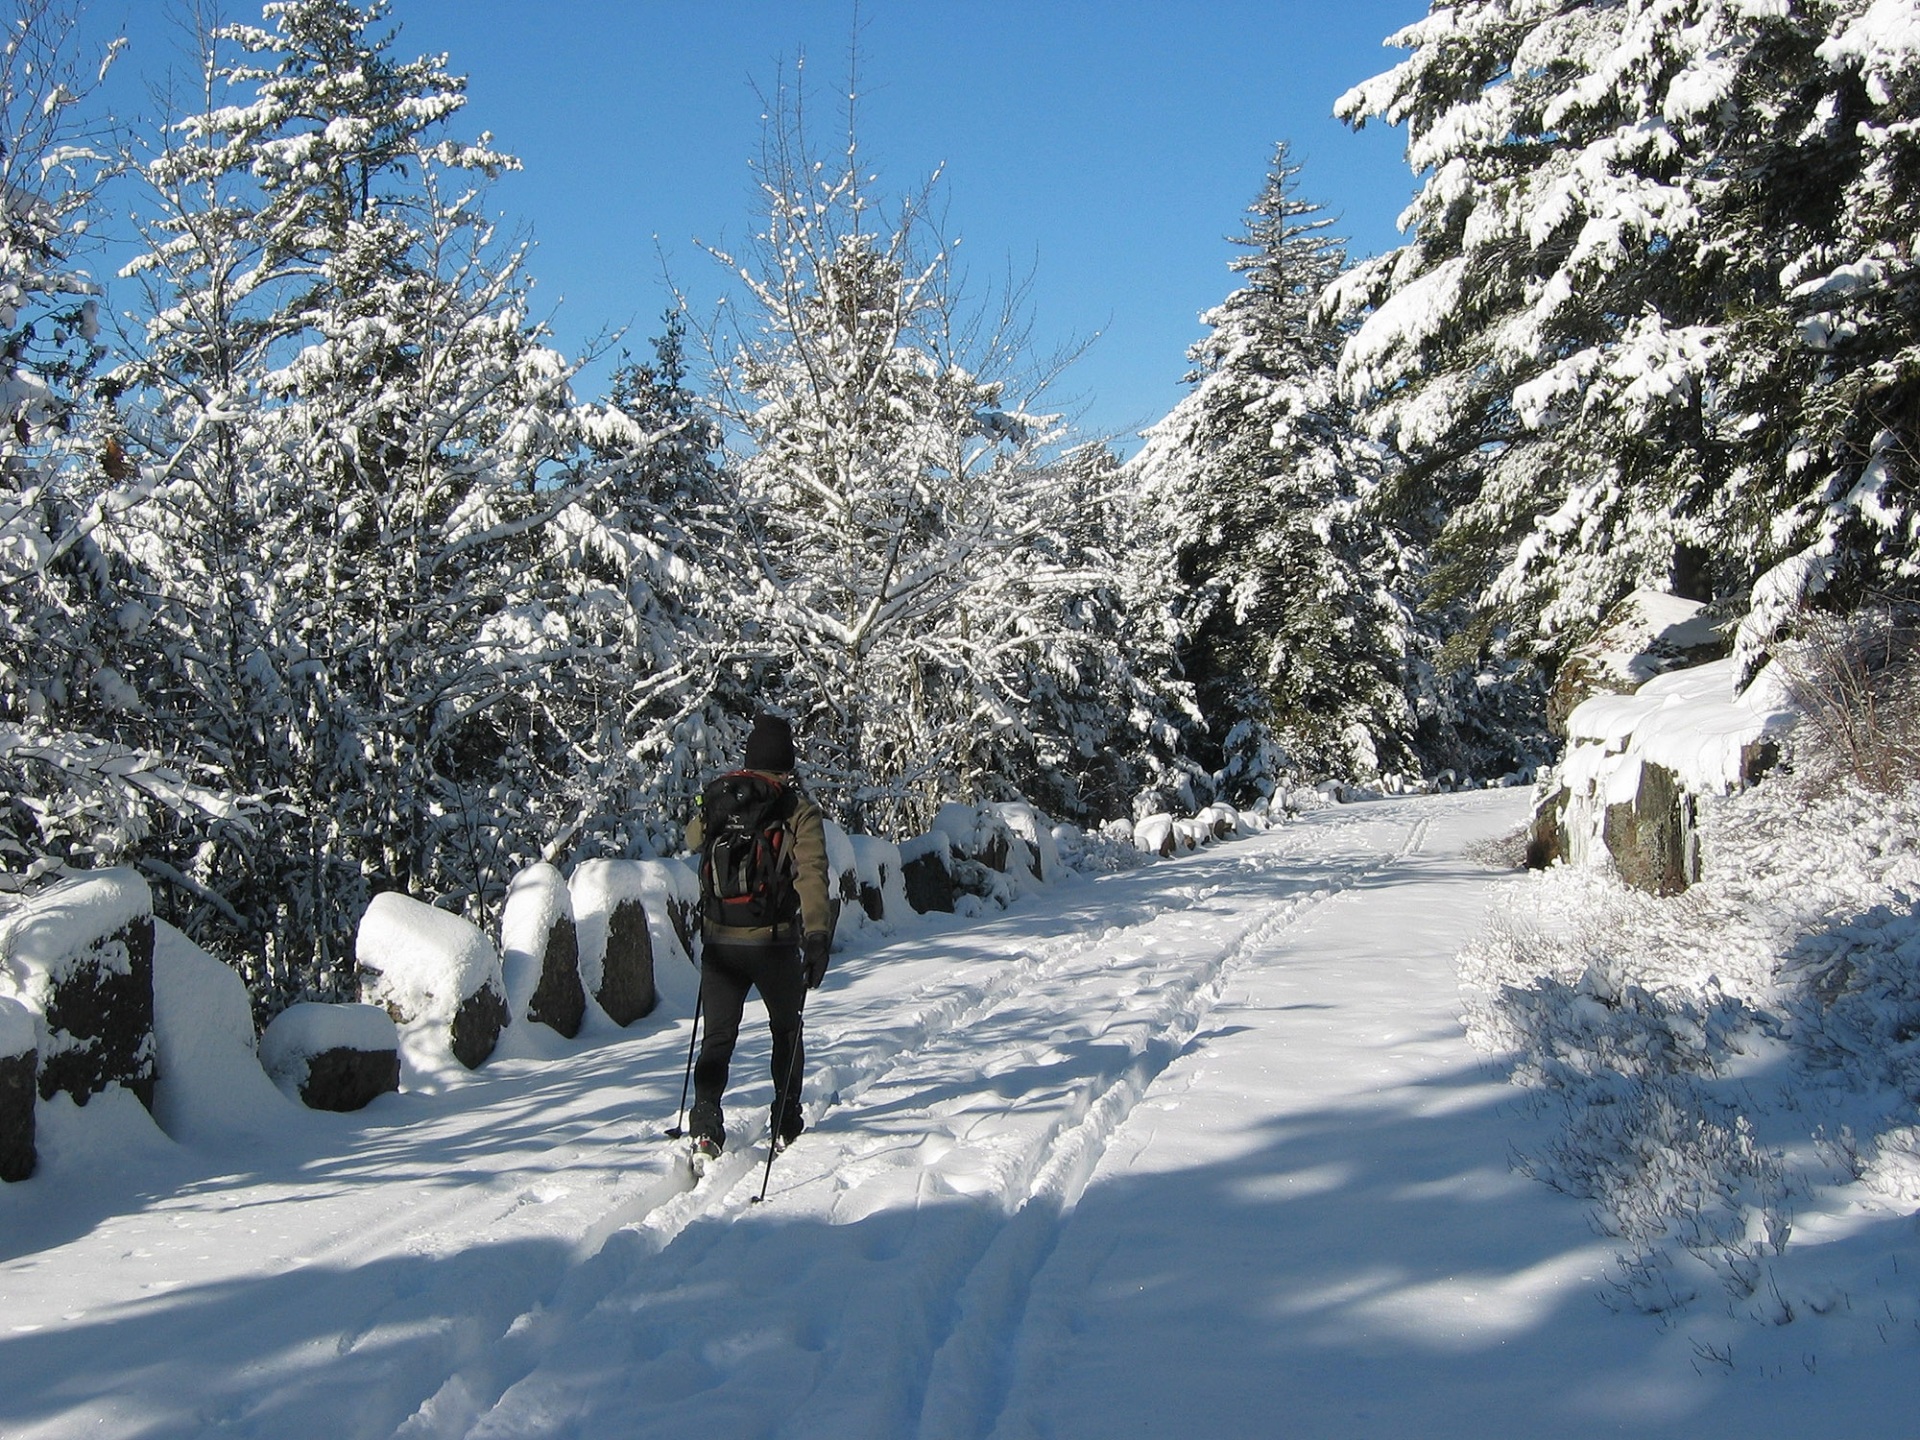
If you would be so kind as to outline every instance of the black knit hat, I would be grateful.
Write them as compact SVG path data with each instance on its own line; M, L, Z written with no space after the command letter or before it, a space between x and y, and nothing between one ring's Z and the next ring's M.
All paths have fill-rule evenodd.
M745 747L744 768L775 773L791 772L795 767L795 761L791 728L788 721L777 715L763 713L757 717Z

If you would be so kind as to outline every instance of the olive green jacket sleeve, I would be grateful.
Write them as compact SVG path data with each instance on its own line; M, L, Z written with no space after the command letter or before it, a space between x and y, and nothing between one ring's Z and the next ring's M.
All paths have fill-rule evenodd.
M801 907L803 933L830 935L833 929L833 916L830 903L829 869L823 821L817 806L795 787L796 806L791 822L794 835L795 883Z

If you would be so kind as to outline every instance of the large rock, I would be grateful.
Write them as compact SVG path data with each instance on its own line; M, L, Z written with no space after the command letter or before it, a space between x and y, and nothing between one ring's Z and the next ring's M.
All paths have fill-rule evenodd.
M509 1009L515 1017L545 1025L567 1038L578 1036L586 1011L586 993L580 976L577 928L569 886L559 870L550 864L537 864L518 874L510 886L501 921L501 955Z
M1650 761L1642 764L1634 798L1605 807L1601 837L1620 877L1628 885L1655 895L1670 896L1682 892L1699 878L1695 798L1686 791L1673 771Z
M252 1001L239 974L164 921L155 921L154 958L155 1034L159 1069L153 1114L165 1133L186 1143L221 1142L237 1136L277 1136L287 1123L287 1096L269 1080L259 1059Z
M491 941L466 919L392 891L373 897L355 939L363 1002L382 1006L402 1026L434 1048L442 1047L466 1069L478 1068L491 1054L510 1020L500 959Z
M833 821L824 821L823 825L828 871L828 886L832 934L838 935L842 916L860 905L860 887L856 854L851 836Z
M850 840L854 852L859 904L869 923L880 924L890 919L903 919L914 910L906 887L901 847L888 840L866 836L851 836Z
M1032 877L1042 884L1054 884L1060 877L1062 865L1053 833L1054 825L1048 817L1027 802L1004 802L993 806L994 810L1018 840L1026 845L1030 854Z
M902 842L899 849L906 900L914 912L921 914L938 912L954 913L956 893L951 843L943 832L935 832Z
M1163 813L1146 816L1135 822L1132 828L1132 838L1137 849L1144 853L1170 859L1179 851L1179 837L1173 816Z
M154 1031L153 968L154 925L147 882L130 869L110 869L81 875L19 904L0 931L0 993L9 993L35 1014L39 1039L38 1090L43 1099L64 1091L80 1105L110 1085L120 1084L152 1109L157 1070Z
M1037 882L1037 861L1033 847L1013 831L996 807L955 802L943 806L934 818L933 833L946 835L950 846L950 868L956 895L973 895L1004 907Z
M1718 628L1700 603L1650 590L1636 590L1617 603L1608 613L1594 637L1571 652L1558 671L1546 703L1549 727L1564 737L1572 710L1596 695L1633 693L1654 677L1674 670L1692 668L1729 655L1732 639Z
M1567 718L1569 745L1552 778L1543 785L1528 838L1528 863L1612 864L1626 883L1659 895L1677 894L1699 878L1700 862L1694 826L1698 798L1725 794L1752 782L1779 760L1798 713L1769 670L1736 691L1734 661L1724 659L1654 677L1633 694L1602 693L1579 705Z
M1535 808L1526 834L1525 861L1528 868L1539 870L1567 857L1564 829L1571 794L1566 786L1549 784L1536 796Z
M943 806L935 817L933 829L945 833L950 839L954 855L964 860L975 861L989 870L1030 880L1037 879L1038 865L1033 847L1013 830L1003 812L1005 807L952 802Z
M645 900L646 878L639 861L591 860L577 866L570 883L579 937L582 980L600 1008L617 1025L624 1027L651 1013L658 1003L654 950Z
M270 1023L260 1041L261 1065L278 1086L313 1109L347 1113L362 1108L380 1095L399 1090L401 1075L398 1031L390 1014L379 1006L363 1004L334 1005L303 1003L288 1007Z
M30 1178L36 1167L35 1126L37 1039L32 1013L17 1000L0 997L0 1181L16 1182Z

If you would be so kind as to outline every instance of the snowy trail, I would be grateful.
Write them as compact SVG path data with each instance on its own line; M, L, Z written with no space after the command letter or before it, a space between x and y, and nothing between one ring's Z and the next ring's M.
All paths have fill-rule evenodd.
M501 1388L498 1356L475 1374L462 1374L414 1420L406 1434L614 1433L642 1408L662 1434L689 1423L720 1433L761 1433L772 1399L784 1434L964 1434L997 1376L996 1343L1114 1132L1205 1022L1231 973L1311 908L1371 877L1420 843L1426 815L1383 815L1313 836L1314 858L1300 854L1301 833L1236 847L1166 878L1117 926L1110 906L1068 913L1066 937L1010 951L982 982L970 966L920 993L906 1020L857 1014L825 1029L815 1088L838 1098L809 1105L810 1134L776 1165L772 1210L743 1215L759 1182L762 1151L732 1156L698 1188L645 1216L628 1260L613 1287L586 1286L573 1313L540 1316L542 1358L479 1414L479 1402ZM764 1228L821 1227L801 1268L753 1258L767 1243ZM992 956L1026 937L1014 918L943 945L945 965L967 950ZM773 1319L740 1366L732 1357L743 1303ZM834 1304L835 1275L882 1265L850 1303ZM682 1304L718 1275L740 1284L720 1303ZM877 1346L890 1355L884 1384L860 1374ZM683 1415L660 1400L700 1376Z
M729 1154L698 1186L662 1132L678 1097L688 1031L684 1017L500 1061L444 1093L392 1096L354 1118L288 1112L284 1132L189 1148L162 1138L134 1105L49 1112L46 1176L0 1191L0 1435L16 1440L93 1436L422 1437L829 1436L966 1440L1171 1435L1785 1434L1836 1415L1833 1388L1718 1391L1681 1334L1597 1304L1608 1254L1578 1204L1510 1173L1509 1150L1543 1125L1460 1034L1454 958L1503 880L1462 853L1521 818L1526 797L1507 792L1353 806L1182 859L1051 889L992 919L927 918L842 956L809 1009L808 1133L776 1163L766 1205L757 1205L769 1096L765 1028L752 1008L729 1094Z

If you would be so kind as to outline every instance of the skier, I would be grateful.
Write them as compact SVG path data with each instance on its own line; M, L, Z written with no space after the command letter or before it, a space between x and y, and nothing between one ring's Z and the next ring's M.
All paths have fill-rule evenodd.
M805 1129L799 1099L804 1061L800 1022L807 990L819 987L826 972L832 924L822 815L797 784L791 727L783 717L764 713L756 719L744 751L743 768L709 781L686 835L687 847L700 855L704 941L700 993L706 1028L693 1074L695 1100L687 1122L697 1166L703 1168L724 1146L723 1094L749 988L757 989L766 1005L772 1037L772 1072L775 1094L770 1127L777 1147L789 1143Z

